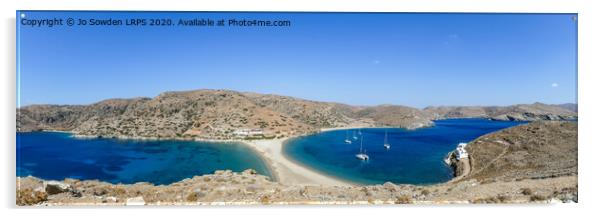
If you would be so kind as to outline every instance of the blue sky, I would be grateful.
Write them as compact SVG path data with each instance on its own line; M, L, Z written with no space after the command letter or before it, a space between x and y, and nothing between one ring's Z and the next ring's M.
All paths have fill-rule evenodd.
M116 12L24 12L27 19L58 18L108 18L121 19L166 17L174 20L191 18L291 20L291 27L128 27L124 26L112 27L38 27L18 26L18 90L20 104L87 104L110 98L153 97L165 91L201 89L226 89L283 95L322 101L331 101L357 105L398 104L422 108L431 105L505 105L536 102L553 103L576 102L576 23L570 14L401 14L345 13L138 13Z

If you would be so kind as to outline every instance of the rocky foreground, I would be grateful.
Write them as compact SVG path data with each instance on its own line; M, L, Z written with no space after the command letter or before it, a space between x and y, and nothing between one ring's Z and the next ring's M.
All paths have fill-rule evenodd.
M431 107L420 109L397 105L354 106L330 102L320 102L276 95L237 92L228 90L193 90L195 91L166 92L152 98L111 99L88 105L31 105L17 109L17 132L23 132L45 130L71 131L77 135L108 137L208 139L217 140L239 139L238 131L248 129L256 129L261 131L260 138L266 139L296 136L315 132L323 128L346 127L366 127L383 126L413 129L431 126L435 119L465 117L479 117L505 121L520 120L560 120L575 119L578 113L566 105L549 105L538 103L527 105L517 105L501 107Z
M333 187L302 185L291 185L270 181L267 177L257 174L251 169L238 174L230 171L218 171L210 175L198 176L165 186L157 186L147 183L140 183L128 185L70 179L60 181L47 181L32 177L17 178L17 205L148 205L251 204L397 204L420 203L517 203L540 202L578 202L577 165L577 122L546 121L530 123L482 136L468 145L470 160L469 168L460 168L469 171L463 176L446 183L426 186L386 184L369 186Z

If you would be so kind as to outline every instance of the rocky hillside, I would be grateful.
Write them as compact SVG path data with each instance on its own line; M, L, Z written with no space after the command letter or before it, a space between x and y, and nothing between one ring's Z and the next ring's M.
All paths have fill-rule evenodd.
M510 181L528 179L543 179L551 177L572 176L577 176L577 123L560 121L539 121L506 129L492 134L485 135L470 143L467 147L470 160L470 171L464 180L475 179L482 181L490 181L501 180Z
M281 113L290 115L293 118L301 121L308 125L318 128L325 128L346 126L354 121L356 117L354 114L359 110L359 108L347 105L337 103L321 102L307 100L291 97L281 96L268 94L244 93L245 96L258 105Z
M400 106L387 106L386 110L357 107L336 103L318 102L282 96L246 93L224 90L197 90L195 91L171 92L163 93L154 98L112 99L85 106L79 105L33 105L17 109L17 130L21 132L43 130L53 130L72 131L80 135L112 137L193 138L216 139L230 139L240 137L238 131L243 130L258 129L262 131L261 139L305 134L329 127L344 127L359 120L368 119L369 126L392 126L414 128L431 124L430 120L416 117L422 113L418 110Z
M541 103L536 103L532 104L521 104L509 106L450 106L428 107L423 110L430 117L434 119L454 118L475 117L489 118L494 120L509 121L524 121L547 120L572 120L577 118L576 104L549 105ZM575 110L572 109L574 105Z
M314 132L322 128L356 126L358 122L363 126L386 126L413 129L433 125L432 119L456 117L488 117L498 120L510 120L565 119L576 117L575 113L561 107L539 104L503 107L430 107L424 110L395 105L382 105L369 107L353 106L338 103L314 101L282 96L252 93L243 93L226 90L194 90L196 91L165 92L154 98L112 99L88 105L33 105L17 109L17 131L21 132L43 130L52 130L71 131L80 135L110 137L180 138L226 139L241 138L270 138L300 135ZM261 133L250 136L243 133L250 130L257 130Z
M388 105L378 105L380 106L368 107L364 108L357 112L357 116L361 117L365 117L373 120L377 126L388 126L401 127L410 129L414 129L424 127L431 126L433 123L428 115L420 110L413 108L404 106Z

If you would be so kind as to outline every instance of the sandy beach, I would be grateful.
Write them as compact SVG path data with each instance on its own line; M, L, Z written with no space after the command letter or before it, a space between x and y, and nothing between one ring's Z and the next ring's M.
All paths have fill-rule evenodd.
M278 182L287 184L288 185L300 185L333 186L352 186L353 184L349 183L321 174L296 163L286 158L282 152L283 143L289 138L281 138L281 139L247 141L243 142L249 145L256 149L268 162L273 170L274 174L278 178Z

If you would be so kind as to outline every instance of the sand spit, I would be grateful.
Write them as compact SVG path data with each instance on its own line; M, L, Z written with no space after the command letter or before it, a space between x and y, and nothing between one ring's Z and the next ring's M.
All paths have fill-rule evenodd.
M244 141L244 143L249 145L254 148L265 158L277 177L278 182L295 185L333 186L350 186L351 184L319 173L288 159L282 151L283 146L288 138L282 138L280 139Z

